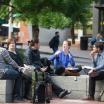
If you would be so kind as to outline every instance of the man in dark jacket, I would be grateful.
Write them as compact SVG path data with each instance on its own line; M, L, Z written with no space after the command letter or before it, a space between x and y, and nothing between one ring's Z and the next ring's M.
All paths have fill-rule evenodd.
M33 40L35 41L31 41L30 44L29 48L26 50L25 57L25 64L30 65L34 65L35 66L37 70L44 72L46 72L47 68L43 69L45 68L42 68L43 66L41 62L40 54L39 49L39 41L37 40ZM68 90L63 89L58 86L51 80L50 73L49 73L46 79L48 82L52 84L52 88L56 95L61 98L65 96L71 92L66 91Z
M59 31L55 32L55 35L50 41L49 43L50 49L51 47L54 53L58 50L59 42L59 32L57 32Z

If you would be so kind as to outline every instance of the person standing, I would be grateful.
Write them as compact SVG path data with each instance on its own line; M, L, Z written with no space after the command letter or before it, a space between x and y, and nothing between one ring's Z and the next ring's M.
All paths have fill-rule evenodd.
M54 53L58 50L60 39L59 41L60 36L59 38L59 32L57 32L59 31L55 32L55 35L49 42L50 49L51 47Z

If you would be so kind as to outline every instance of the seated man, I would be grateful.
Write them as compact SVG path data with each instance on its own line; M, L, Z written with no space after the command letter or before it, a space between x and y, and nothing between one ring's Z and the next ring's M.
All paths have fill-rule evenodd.
M87 98L84 98L84 100L94 100L95 91L96 85L96 81L99 80L104 80L104 47L103 43L99 42L96 42L94 46L93 45L93 49L90 54L91 54L91 55L93 62L93 66L88 73L89 75L89 94Z
M74 58L73 57L69 50L71 45L71 42L70 42L66 40L63 42L63 50L61 51L57 51L54 55L50 56L49 60L53 61L55 70L55 74L60 75L64 74L68 68L68 67L72 67L74 69L75 66L76 68Z
M30 44L28 48L25 53L25 64L30 65L32 65L36 67L36 70L45 72L46 70L47 72L47 68L41 68L43 67L40 56L39 47L39 40L35 40L33 41L34 40L30 41ZM49 71L48 72L49 73L46 79L48 80L46 81L52 84L52 88L56 95L61 98L65 96L71 92L68 92L68 91L61 88L54 83L51 79Z
M97 42L99 42L104 41L103 33L99 33L95 36L97 37L92 37L88 44L89 48L91 48L92 49L94 44Z

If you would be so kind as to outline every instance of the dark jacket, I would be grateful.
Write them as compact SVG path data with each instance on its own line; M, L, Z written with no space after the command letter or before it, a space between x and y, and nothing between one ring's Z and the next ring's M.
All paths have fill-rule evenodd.
M50 48L52 48L57 47L58 49L59 43L59 35L55 35L50 41L49 44Z
M19 66L23 66L23 60L22 60L20 55L18 51L17 50L16 54L12 52L8 51L10 56L11 56L11 57Z
M24 55L25 56L24 59L24 63L28 65L33 65L37 67L38 66L42 67L42 65L40 59L40 54L39 50L35 49L37 50L31 48L30 46L27 50L26 48L26 51Z
M24 62L25 64L29 65L33 65L37 68L35 69L38 69L39 71L40 67L46 67L47 66L48 67L47 72L50 72L48 73L53 74L53 71L50 67L51 62L46 58L40 58L40 51L38 50L33 50L33 49L29 47L26 51L25 53Z

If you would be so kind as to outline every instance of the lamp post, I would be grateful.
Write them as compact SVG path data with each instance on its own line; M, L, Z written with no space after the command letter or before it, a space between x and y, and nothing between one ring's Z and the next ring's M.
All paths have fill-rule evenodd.
M13 11L12 4L12 0L10 0L9 5L10 5L9 8L9 18L8 23L9 21L9 27L8 38L11 38L12 37L13 27L13 16L12 9Z

